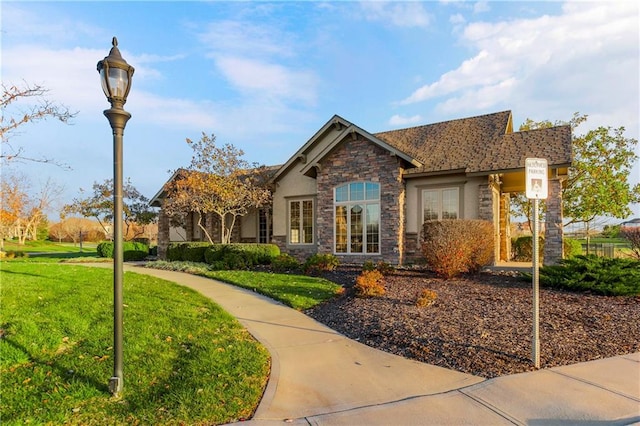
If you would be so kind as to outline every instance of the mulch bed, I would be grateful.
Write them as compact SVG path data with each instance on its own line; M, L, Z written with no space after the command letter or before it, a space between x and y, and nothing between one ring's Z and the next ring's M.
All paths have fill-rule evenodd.
M415 360L488 378L534 370L531 359L532 337L532 284L510 273L484 273L444 280L424 270L398 270L385 277L386 294L378 298L359 298L354 295L353 286L361 268L342 266L336 271L325 273L324 277L345 286L346 290L343 296L306 311L309 316L350 338L375 348ZM610 297L540 288L540 362L542 368L565 365L640 351L640 297ZM422 289L434 290L438 294L435 303L426 307L417 307L415 302Z

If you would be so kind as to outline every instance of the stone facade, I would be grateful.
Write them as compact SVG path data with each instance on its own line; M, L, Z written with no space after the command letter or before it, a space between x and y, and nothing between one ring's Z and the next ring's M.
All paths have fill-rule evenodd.
M549 179L548 186L548 197L546 201L546 205L547 211L545 221L545 240L543 256L543 265L551 265L555 264L564 257L563 242L563 225L562 202L562 183L559 178Z
M402 178L402 169L398 158L390 155L389 152L358 136L355 140L349 137L321 162L317 175L317 198L316 217L317 253L334 253L334 208L333 191L335 187L349 182L360 181L376 182L380 184L380 245L381 251L379 255L337 255L343 263L362 263L367 260L380 260L397 265L403 261L403 244L405 224L404 202L405 190Z
M158 259L166 259L167 250L170 240L170 222L168 217L164 210L165 209L160 209L158 217Z

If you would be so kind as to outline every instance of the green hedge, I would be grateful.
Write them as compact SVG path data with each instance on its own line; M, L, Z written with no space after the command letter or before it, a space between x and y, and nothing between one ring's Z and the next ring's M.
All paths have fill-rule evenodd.
M234 259L239 256L248 264L246 266L261 264L265 265L269 264L280 255L280 250L278 246L273 244L245 243L233 243L231 244L212 244L205 252L205 259L206 263L211 264L229 259Z
M271 244L245 243L219 244L211 244L207 242L182 242L178 243L171 243L167 250L167 261L186 261L204 263L212 265L213 269L242 269L260 264L269 264L281 254L278 246Z
M149 254L149 247L145 244L140 242L124 241L122 246L123 252L123 261L135 261L144 260ZM97 253L99 257L113 258L114 244L110 241L102 242L97 245Z
M188 242L170 243L170 244L167 250L167 261L187 261L203 263L205 262L204 254L206 249L212 244L205 242L196 241L194 242Z

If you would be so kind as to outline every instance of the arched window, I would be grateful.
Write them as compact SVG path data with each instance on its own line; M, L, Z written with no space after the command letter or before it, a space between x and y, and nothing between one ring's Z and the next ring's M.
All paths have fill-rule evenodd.
M335 238L335 252L339 254L380 254L380 184L372 182L351 182L334 188L335 218L334 222Z

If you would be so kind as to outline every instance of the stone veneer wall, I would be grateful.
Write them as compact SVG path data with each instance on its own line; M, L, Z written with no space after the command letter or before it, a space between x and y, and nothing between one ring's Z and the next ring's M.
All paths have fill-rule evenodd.
M500 219L499 217L500 225L500 259L495 259L495 261L509 261L511 257L511 242L510 219L510 193L503 193L500 198Z
M543 265L552 265L557 263L564 257L563 248L563 224L562 201L562 184L560 179L557 178L549 180L548 187L548 197L546 201L547 211L545 221L545 240L543 256Z
M333 191L336 186L355 181L379 182L381 191L380 243L381 255L337 255L343 263L362 263L367 260L381 260L394 264L401 264L403 260L403 236L405 227L404 200L405 188L402 180L400 160L387 151L359 136L355 140L346 137L343 143L321 162L317 175L317 204L316 209L317 253L334 253L334 208Z
M478 217L479 219L493 222L493 193L491 185L488 183L486 184L479 185L478 200L479 204Z
M169 219L164 210L165 209L160 209L158 219L158 258L162 260L166 260L167 251L170 239L170 223Z

